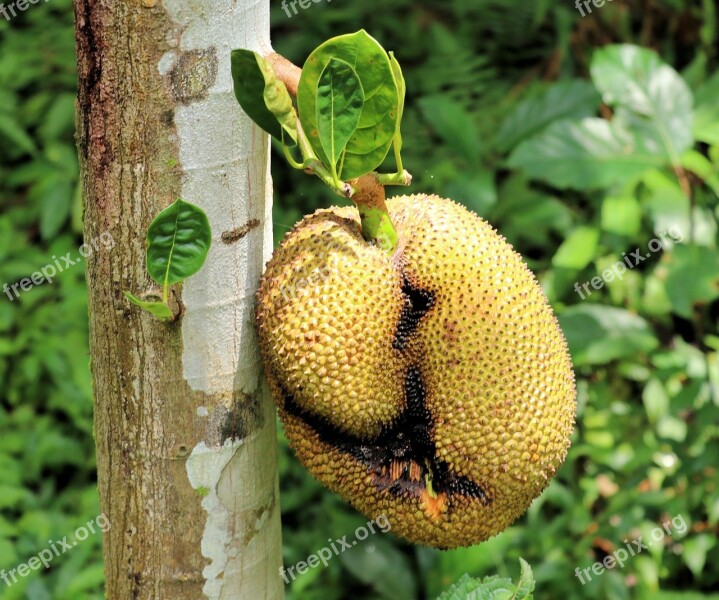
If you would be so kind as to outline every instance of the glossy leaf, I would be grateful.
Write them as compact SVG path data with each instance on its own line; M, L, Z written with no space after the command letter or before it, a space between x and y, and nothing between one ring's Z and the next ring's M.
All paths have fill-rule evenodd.
M365 103L357 128L348 143L340 175L345 180L358 177L374 170L382 163L390 148L395 134L397 121L398 92L388 55L375 39L362 30L356 33L339 36L329 40L317 48L308 58L303 67L298 90L298 108L302 126L314 151L323 163L329 165L330 161L322 146L317 123L317 94L320 77L331 58L337 58L345 61L356 70L365 96Z
M178 199L154 219L147 231L147 269L151 277L159 284L163 286L180 282L198 271L204 263L211 244L211 232L208 220L204 212L198 207Z
M580 121L557 121L542 133L523 142L513 151L508 162L509 166L523 169L530 177L542 180L559 188L571 188L584 190L605 187L628 180L652 168L661 167L665 162L661 157L653 155L638 147L638 142L631 133L612 122L597 118L587 118Z
M591 62L591 77L607 104L624 110L615 116L634 130L643 130L642 139L655 144L657 153L662 151L669 158L676 157L692 145L693 99L690 90L679 74L653 51L633 45L610 45L596 51Z
M297 139L296 113L290 96L284 84L277 79L270 64L258 53L243 49L233 50L231 57L231 66L235 96L246 114L258 125L275 138L283 140L282 131L286 132L285 141L292 140L293 145Z
M168 320L173 317L173 313L167 304L157 301L153 302L149 301L144 301L138 298L129 292L125 291L123 293L130 302L162 320Z
M332 58L323 71L318 83L317 102L317 120L320 142L325 153L330 159L330 167L334 170L352 135L357 128L360 118L365 99L363 90L356 72L348 63L340 59Z

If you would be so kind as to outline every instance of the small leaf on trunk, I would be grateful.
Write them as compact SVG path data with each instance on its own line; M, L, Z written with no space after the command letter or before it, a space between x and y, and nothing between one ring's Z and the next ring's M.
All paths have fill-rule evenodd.
M149 226L147 234L147 269L151 277L165 289L168 285L180 282L197 272L203 265L211 244L211 230L206 214L198 207L178 199L169 207L161 212Z
M123 293L130 302L162 320L168 320L172 319L173 315L172 311L167 304L157 301L156 302L144 301L138 298L129 292L123 290Z

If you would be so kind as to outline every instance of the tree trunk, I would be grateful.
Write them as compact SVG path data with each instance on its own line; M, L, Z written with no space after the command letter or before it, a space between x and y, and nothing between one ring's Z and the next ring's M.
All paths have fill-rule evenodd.
M244 47L269 52L269 0L75 0L79 73L78 138L85 197L85 238L92 241L109 232L115 243L112 250L92 254L87 266L90 306L90 336L95 399L95 427L101 507L112 525L104 540L108 599L196 600L203 596L222 600L282 598L280 521L276 464L275 412L262 378L253 322L254 291L272 246L268 139L241 111L233 96L230 72L230 49ZM205 209L213 229L213 244L203 270L173 290L173 299L184 311L177 321L166 324L130 305L121 294L124 289L139 295L156 287L145 272L145 232L154 215L180 197Z

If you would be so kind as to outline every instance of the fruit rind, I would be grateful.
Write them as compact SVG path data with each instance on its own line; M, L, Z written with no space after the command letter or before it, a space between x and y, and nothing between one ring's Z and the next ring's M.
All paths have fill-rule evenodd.
M356 209L350 207L325 209L305 218L281 243L263 277L258 295L258 328L266 372L292 447L313 475L370 518L387 515L394 533L414 542L444 548L471 545L499 533L520 516L547 485L565 459L574 420L576 394L571 361L559 325L537 281L516 252L490 225L460 205L432 195L391 198L387 204L400 241L393 255L364 242Z

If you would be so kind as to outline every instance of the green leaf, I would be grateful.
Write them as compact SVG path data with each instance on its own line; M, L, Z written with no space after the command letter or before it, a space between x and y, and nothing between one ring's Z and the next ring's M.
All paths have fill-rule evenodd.
M715 546L717 541L714 536L707 534L699 534L684 541L683 559L696 578L700 577L705 565L707 552Z
M565 241L561 245L552 259L552 264L556 267L576 270L580 270L586 267L594 258L599 240L599 230L593 227L588 227L585 226L576 228Z
M254 122L271 135L281 141L283 130L295 145L297 138L297 116L290 96L284 84L278 80L270 64L258 53L243 49L238 49L231 52L231 66L235 96L245 112Z
M530 565L521 557L519 558L520 564L520 578L517 585L517 592L513 600L519 600L523 598L531 599L535 588L535 584L532 570Z
M693 318L694 306L698 307L709 303L719 297L719 263L715 249L693 245L677 245L672 252L665 255L663 260L667 263L666 291L675 313L688 319Z
M211 229L205 213L198 207L179 199L158 215L149 226L147 234L147 268L150 275L157 283L163 286L180 282L198 271L204 263L211 244Z
M659 379L653 377L649 379L643 391L642 398L648 418L650 423L655 424L659 422L661 418L667 415L670 405L670 399L666 389Z
M594 53L590 68L592 79L608 105L626 109L615 116L622 120L631 128L643 132L642 138L656 145L655 151L660 152L662 148L673 163L682 152L693 145L692 127L693 117L693 97L687 85L678 73L663 61L654 51L636 46L627 44L605 46Z
M33 196L39 197L40 212L40 231L43 239L48 240L53 238L58 234L70 215L71 206L73 197L73 187L71 181L51 171L47 176L41 179L33 189Z
M130 302L162 320L168 320L173 317L173 313L167 304L158 301L156 302L144 301L138 298L129 292L123 290L123 293Z
M330 160L330 165L333 175L337 175L336 169L337 163L358 125L365 99L363 90L356 72L348 63L340 59L332 58L323 71L319 80L316 106L318 131L323 150Z
M481 216L486 215L490 208L497 203L497 190L495 185L494 172L482 169L476 170L461 171L455 179L446 185L445 189L447 197L463 204L468 208Z
M28 154L34 154L36 150L35 142L33 140L20 125L11 118L4 114L0 114L0 139L5 139L13 144L22 152Z
M388 600L414 600L417 596L416 585L412 568L406 556L390 543L380 537L376 537L363 543L340 555L340 560L346 570L364 584L373 588L380 598Z
M531 568L525 560L520 558L521 571L520 579L515 586L510 579L497 576L490 576L481 580L473 578L466 574L456 583L440 596L437 600L532 600L535 584Z
M542 94L531 97L519 103L513 111L504 121L497 136L499 150L504 151L510 150L523 140L539 133L552 123L559 120L570 119L579 119L594 115L598 109L600 102L600 98L595 88L589 82L578 80L556 82Z
M696 139L705 143L719 145L719 96L719 70L714 75L705 82L697 91L695 98L695 117L693 127L693 132Z
M394 52L389 52L390 62L398 92L398 103L397 122L395 136L395 151L398 158L401 151L403 143L401 133L401 123L403 119L406 95L406 84L400 64L395 57Z
M624 196L606 196L602 204L601 215L601 225L603 230L609 232L620 235L630 237L638 234L641 228L642 210L640 204L634 196L628 195Z
M521 143L513 152L507 162L510 167L521 168L531 177L544 181L558 188L572 188L582 190L601 188L626 181L641 174L649 169L663 166L664 160L641 149L633 135L616 123L597 118L587 118L580 121L558 121L548 127L544 132Z
M483 148L477 126L472 116L460 104L445 95L434 95L421 98L418 103L427 121L431 123L437 134L456 152L460 155L471 165L476 165L480 160Z
M692 149L689 149L683 153L680 159L680 163L683 168L691 171L701 178L710 189L719 197L719 169L712 162L699 152Z
M691 216L691 203L679 186L676 179L667 173L655 170L651 170L643 175L642 182L648 191L648 195L643 205L653 223L655 232L669 231L680 235L679 241L689 238L692 229Z
M648 352L657 346L658 342L647 322L640 317L622 309L595 304L573 306L567 309L558 317L569 346L570 353L576 366L605 364L618 359Z
M298 109L302 126L314 151L324 164L329 165L330 161L321 144L317 121L317 93L320 77L332 57L346 62L356 70L365 96L365 102L358 126L348 143L340 175L345 180L355 178L372 171L380 165L390 149L397 127L398 87L394 77L388 55L375 39L362 30L356 33L339 36L329 40L317 48L308 58L303 67L298 90Z
M82 592L91 591L103 585L105 580L104 571L104 565L100 564L93 564L83 569L73 577L67 589L67 593L77 597L81 595Z

